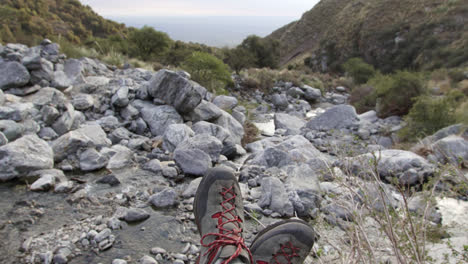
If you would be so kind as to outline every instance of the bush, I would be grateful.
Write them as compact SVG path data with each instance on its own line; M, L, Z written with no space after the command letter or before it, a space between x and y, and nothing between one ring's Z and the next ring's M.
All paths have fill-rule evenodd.
M457 109L455 114L456 122L458 123L462 123L466 125L468 125L468 101L463 102L465 103L460 104L460 105Z
M226 93L225 89L227 85L232 84L231 74L228 66L221 61L221 60L210 54L202 52L195 52L183 62L182 67L184 69L190 73L192 77L192 79L204 86L211 92L218 94L224 94Z
M364 85L356 87L351 91L350 100L350 104L351 104L355 107L357 112L359 113L363 113L374 109L376 104L376 99L373 87L372 87L368 85Z
M427 92L427 90L420 76L415 73L404 71L400 71L392 75L384 75L378 74L367 83L371 86L374 87L377 105L377 112L380 117L386 117L394 115L407 115L414 102L413 98L423 95Z
M354 79L355 83L360 84L366 83L367 81L375 75L375 70L373 66L364 62L361 58L353 58L346 61L343 65L344 70Z
M443 128L455 123L456 122L455 111L456 104L453 100L453 98L447 97L440 97L420 96L415 102L409 113L405 118L407 125L405 128L400 131L400 136L404 139L409 140L413 140L419 137L423 137L430 135Z
M157 31L153 28L145 25L142 29L135 29L130 35L130 42L134 45L131 49L131 55L138 57L143 60L147 61L153 59L157 56L160 55L170 47L172 43L172 41L166 33L161 32Z

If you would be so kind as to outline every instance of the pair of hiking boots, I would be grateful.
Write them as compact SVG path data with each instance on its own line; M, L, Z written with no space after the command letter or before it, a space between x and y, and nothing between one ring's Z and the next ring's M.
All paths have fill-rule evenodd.
M196 264L224 264L233 263L266 264L271 263L280 264L302 264L310 251L316 238L313 230L306 222L299 220L288 220L280 222L266 228L257 235L250 247L247 247L243 238L244 222L243 201L239 185L234 175L228 170L217 168L208 171L202 180L197 190L194 202L194 211L196 223L201 236L201 242L202 248Z

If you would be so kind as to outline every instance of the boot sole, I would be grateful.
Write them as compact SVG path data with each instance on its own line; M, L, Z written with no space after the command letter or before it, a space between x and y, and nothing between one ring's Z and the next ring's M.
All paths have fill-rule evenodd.
M315 232L312 227L311 227L305 222L301 220L291 219L287 220L280 221L267 227L258 233L254 240L252 242L249 248L252 248L257 240L263 236L263 235L272 230L280 226L291 223L295 223L300 224L307 227L307 228L311 229L312 233L313 233L313 237L312 241L314 241L316 240L316 236Z

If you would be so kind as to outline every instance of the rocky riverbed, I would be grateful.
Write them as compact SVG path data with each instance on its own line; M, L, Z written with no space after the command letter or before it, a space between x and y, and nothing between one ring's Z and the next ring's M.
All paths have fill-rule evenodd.
M403 214L406 208L419 219L427 219L426 227L438 231L427 247L431 249L431 257L438 263L463 261L467 259L468 209L468 132L462 124L446 128L423 140L409 151L394 148L399 142L397 133L405 124L399 116L380 119L373 110L360 115L346 102L349 96L345 87L334 87L325 92L308 86L296 87L291 83L277 82L268 95L256 90L250 94L242 93L242 82L237 82L231 96L216 96L191 80L188 72L164 70L156 72L128 67L119 69L90 58L68 59L61 53L57 44L45 40L37 47L14 44L0 46L0 204L0 263L194 263L200 248L193 212L193 196L204 172L214 166L222 166L238 174L243 194L246 218L246 239L249 243L263 226L285 218L300 217L313 224L320 237L306 262L342 263L352 258L354 241L350 235L358 226L366 235L376 260L395 262L395 254L372 213L391 208ZM257 124L261 134L256 141L242 146L245 122ZM426 190L423 185L435 181L434 189ZM249 110L244 105L256 105Z

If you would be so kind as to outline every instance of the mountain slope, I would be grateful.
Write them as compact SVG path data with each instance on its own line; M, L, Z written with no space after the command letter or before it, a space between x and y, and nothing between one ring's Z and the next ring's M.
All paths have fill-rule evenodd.
M425 69L466 65L468 60L468 1L464 0L322 0L311 10L303 14L300 20L289 24L273 32L267 39L279 40L281 44L281 64L283 65L308 57L308 65L317 70L336 70L338 66L351 57L359 56L383 71L389 71L405 68Z
M117 34L122 35L126 34L127 29L124 24L120 24L103 18L96 13L88 6L84 6L77 0L0 0L0 41L5 42L18 42L28 44L33 44L44 38L50 38L61 36L74 43L82 43L93 37L106 37Z

